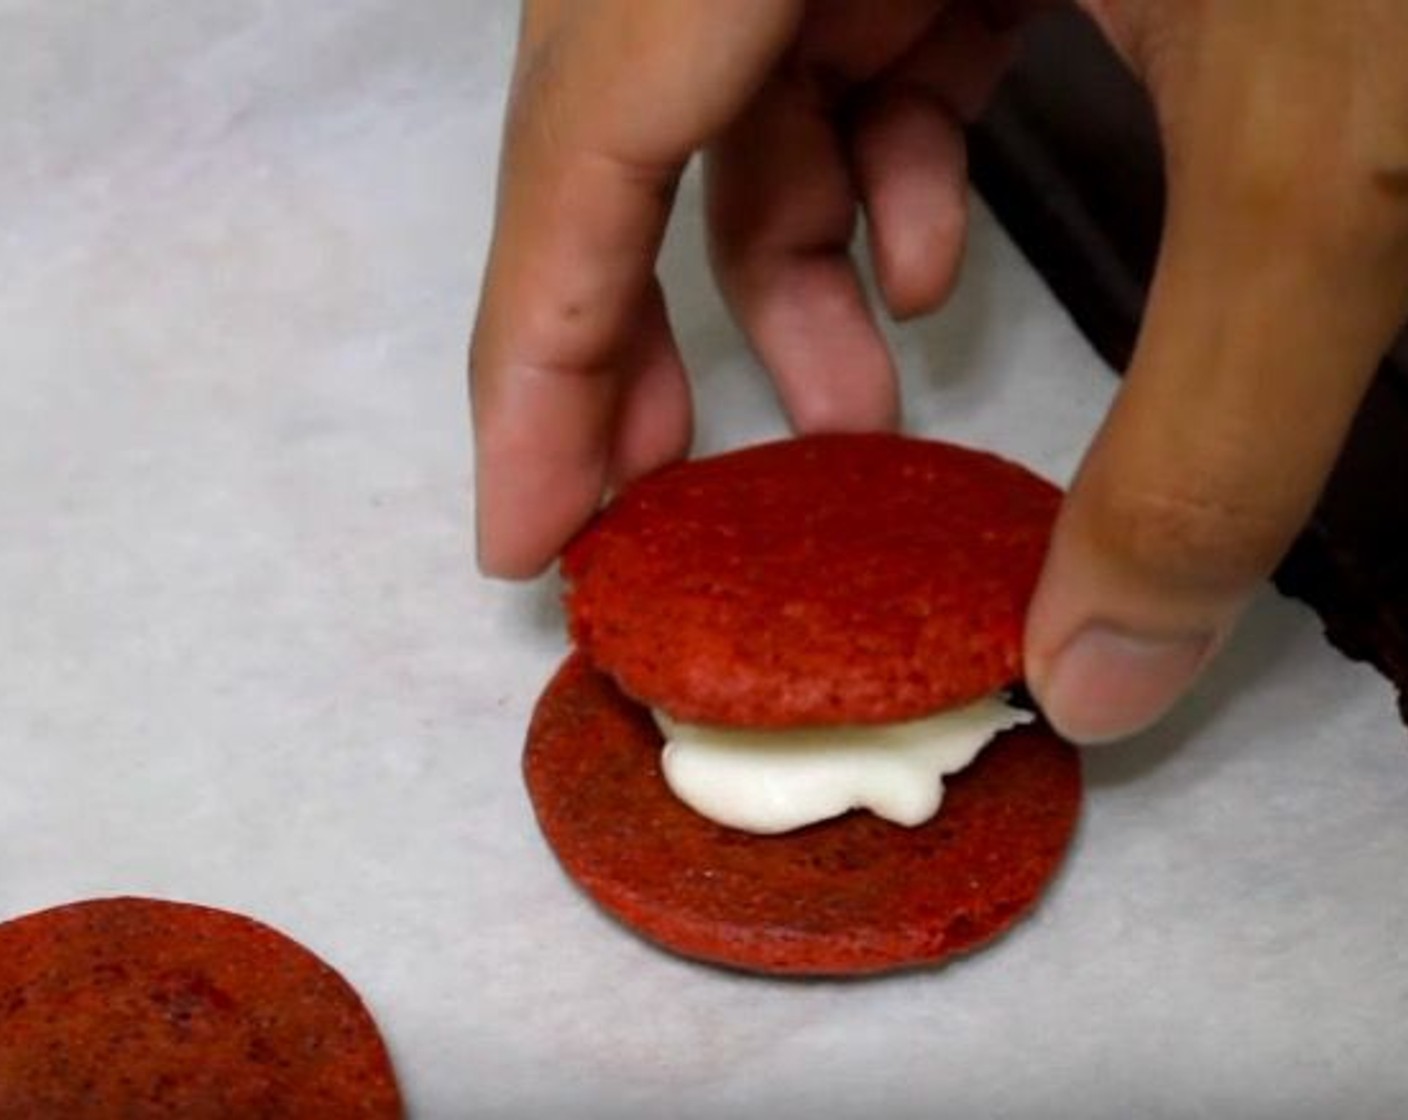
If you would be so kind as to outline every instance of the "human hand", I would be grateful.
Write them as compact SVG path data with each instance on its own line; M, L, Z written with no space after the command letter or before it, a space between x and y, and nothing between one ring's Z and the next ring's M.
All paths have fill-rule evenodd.
M866 207L880 286L893 313L913 314L938 304L953 280L965 223L966 180L960 119L976 111L1007 55L1007 36L983 24L973 3L764 0L528 0L508 114L497 224L472 351L480 562L492 574L524 577L542 568L597 505L605 487L684 454L690 437L690 398L653 267L678 175L696 149L710 149L707 190L714 268L726 298L771 373L793 422L801 430L892 425L898 412L893 370L848 254L859 203Z
M1146 84L1156 109L1163 144L1168 196L1163 242L1138 344L1124 382L1067 495L1029 617L1025 651L1028 682L1053 722L1073 739L1089 742L1119 737L1151 723L1184 691L1229 633L1246 601L1278 561L1312 511L1379 360L1408 311L1408 22L1401 0L1239 0L1235 4L1173 0L1093 0L1084 5Z
M1006 59L1008 36L982 20L977 3L901 0L882 6L838 0L529 1L506 134L500 211L472 353L480 560L488 573L521 577L541 570L613 483L683 454L689 439L689 396L652 269L678 174L695 149L710 147L708 187L714 265L726 298L758 351L798 429L884 426L897 414L892 368L847 256L858 204L866 208L881 293L893 314L913 314L942 302L961 252L965 184L960 122L976 110ZM1408 299L1408 84L1391 64L1408 46L1392 0L1221 5L1134 0L1088 6L1152 91L1165 137L1170 193L1165 242L1138 355L1067 500L1030 617L1027 677L1054 723L1077 740L1113 738L1146 724L1174 700L1221 642L1244 602L1308 514L1375 363Z

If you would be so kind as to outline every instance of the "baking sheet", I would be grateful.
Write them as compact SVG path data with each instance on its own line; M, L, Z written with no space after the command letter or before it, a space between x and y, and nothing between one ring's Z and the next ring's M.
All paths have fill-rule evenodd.
M14 914L81 897L130 891L243 910L279 926L334 961L368 998L388 1035L414 1117L474 1117L1388 1117L1408 1109L1408 812L1408 753L1387 685L1326 647L1311 614L1268 593L1195 699L1162 729L1088 757L1089 807L1068 867L1037 916L992 950L936 972L855 983L764 983L675 961L621 932L567 885L536 833L518 775L520 743L532 702L565 648L551 581L511 588L473 574L462 350L488 232L498 124L515 14L508 2L420 1L13 3L0 7L0 634L0 913ZM979 206L963 285L943 317L895 334L913 429L994 447L1064 479L1113 391L1113 381ZM707 283L692 178L662 265L679 331L697 380L701 450L738 445L783 431L771 398Z

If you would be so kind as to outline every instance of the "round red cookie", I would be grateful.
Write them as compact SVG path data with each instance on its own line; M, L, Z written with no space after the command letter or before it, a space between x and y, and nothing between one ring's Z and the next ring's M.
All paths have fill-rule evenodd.
M108 1120L119 1117L243 1120L389 1120L403 1115L394 1073L376 1026L356 993L336 971L284 935L242 916L198 906L136 898L112 898L61 906L0 924L0 1116L10 1120Z
M689 722L764 727L893 721L921 716L991 694L1020 677L1022 628L1061 495L1058 489L1024 468L982 451L891 434L831 434L792 439L669 466L631 485L568 546L563 561L570 631L576 643L631 696Z
M565 661L539 701L529 731L524 763L526 781L540 826L563 867L604 909L646 937L682 955L745 970L779 974L855 975L937 962L995 937L1031 908L1059 865L1076 826L1081 795L1078 753L1043 726L1007 732L985 750L971 767L949 779L941 812L922 827L902 828L860 811L781 836L754 836L715 824L686 807L668 789L659 768L661 739L650 716L576 652Z

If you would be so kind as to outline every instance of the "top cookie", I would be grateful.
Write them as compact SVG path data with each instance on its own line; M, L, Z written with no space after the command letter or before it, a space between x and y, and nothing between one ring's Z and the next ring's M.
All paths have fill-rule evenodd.
M1019 677L1023 622L1060 500L1060 490L1024 468L977 449L890 434L828 434L785 440L668 467L630 485L567 547L563 559L570 630L578 646L628 694L681 720L696 723L764 727L887 722L918 717L991 694Z

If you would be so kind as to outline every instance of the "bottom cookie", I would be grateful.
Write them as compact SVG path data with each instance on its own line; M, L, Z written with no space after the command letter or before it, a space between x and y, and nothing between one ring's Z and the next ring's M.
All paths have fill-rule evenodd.
M683 956L742 970L793 975L857 975L936 963L989 941L1031 909L1055 871L1074 833L1082 797L1078 752L1043 725L1009 731L988 747L966 771L947 779L943 809L932 821L910 830L859 812L780 836L754 836L714 824L679 802L664 783L659 762L661 739L650 716L577 653L563 663L538 702L528 733L523 772L540 826L565 871L602 907L636 932Z

